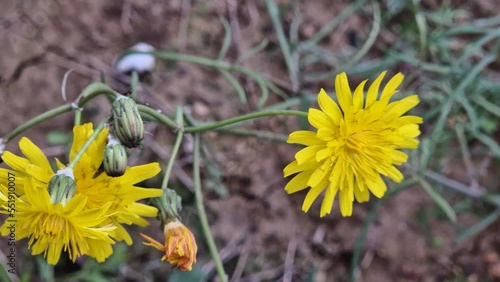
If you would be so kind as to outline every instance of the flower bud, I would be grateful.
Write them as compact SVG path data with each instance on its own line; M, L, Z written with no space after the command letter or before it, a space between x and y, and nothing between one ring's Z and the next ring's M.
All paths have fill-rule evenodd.
M125 147L121 144L114 137L110 137L107 144L105 148L103 164L104 169L108 176L115 177L122 176L125 172L127 165L127 156Z
M164 195L161 197L165 197L166 201L165 211L167 216L167 218L171 220L179 217L179 213L182 208L181 197L172 189L164 189Z
M72 198L75 193L76 189L76 183L74 179L73 172L72 168L67 168L63 169L60 169L51 179L48 184L48 189L51 199L51 203L61 203L64 205Z
M177 220L177 219L182 208L181 197L172 189L168 188L163 190L163 195L159 197L150 199L150 204L155 207L157 207L159 211L158 216L162 223L166 223Z
M134 148L141 144L144 136L144 128L142 119L138 111L137 106L134 100L125 96L120 96L112 103L112 110L114 126L114 133L117 138L122 144L128 148Z
M197 245L194 236L190 230L178 220L174 220L164 225L164 233L165 243L161 243L146 235L141 233L139 234L148 242L143 242L144 245L150 246L156 248L156 249L165 253L161 260L165 262L165 260L174 265L180 270L185 271L192 271L192 266L196 263Z

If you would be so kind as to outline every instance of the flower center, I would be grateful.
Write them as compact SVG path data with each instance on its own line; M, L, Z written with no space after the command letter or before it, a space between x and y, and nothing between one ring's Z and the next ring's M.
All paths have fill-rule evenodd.
M41 223L42 230L41 230L44 235L45 236L49 238L54 238L59 236L64 229L66 224L66 220L65 219L58 216L52 215L48 215L46 219L43 223Z
M354 132L344 138L345 140L344 146L347 148L350 153L362 153L366 147L365 136L366 135L361 132Z

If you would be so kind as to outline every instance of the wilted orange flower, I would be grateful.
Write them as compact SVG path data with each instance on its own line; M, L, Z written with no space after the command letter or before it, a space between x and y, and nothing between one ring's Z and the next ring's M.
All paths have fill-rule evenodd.
M189 271L192 269L192 265L196 263L196 259L197 247L195 239L191 231L186 226L176 219L176 220L168 223L164 225L164 229L165 243L163 244L144 234L140 233L141 236L149 242L143 242L144 245L151 246L166 254L160 259L163 261L167 260L170 264L176 264L177 268L183 271Z

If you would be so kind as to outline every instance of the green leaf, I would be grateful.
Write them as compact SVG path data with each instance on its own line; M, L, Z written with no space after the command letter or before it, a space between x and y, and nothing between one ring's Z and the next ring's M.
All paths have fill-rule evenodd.
M485 201L486 201L497 206L498 207L500 207L500 194L492 194L490 195L485 195L484 197Z
M500 216L500 208L497 209L497 210L486 217L476 224L471 227L467 229L454 239L455 243L459 244L463 242L472 236L478 233L486 228L496 221Z
M420 183L422 187L435 202L443 211L454 224L457 220L456 214L455 212L449 203L438 193L434 190L428 182L423 179L420 179Z
M228 72L224 70L220 69L220 71L223 75L233 87L235 90L242 104L247 104L247 100L245 92L243 88L237 80Z
M226 55L226 54L229 49L232 37L231 36L231 28L229 24L225 18L221 16L220 20L224 27L225 33L224 39L218 56L218 60L223 60Z

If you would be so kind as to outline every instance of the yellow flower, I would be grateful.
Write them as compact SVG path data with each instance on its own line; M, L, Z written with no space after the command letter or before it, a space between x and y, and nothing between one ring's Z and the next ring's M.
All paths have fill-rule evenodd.
M164 225L165 244L164 245L150 237L141 233L139 234L148 241L143 243L144 245L151 246L160 251L165 252L165 255L160 259L163 261L167 260L170 264L176 264L177 268L184 271L192 269L192 265L196 263L196 259L197 247L195 239L193 235L189 229L179 221L177 220L168 223Z
M9 193L8 188L6 187L2 184L0 184L0 214L9 214L11 211L15 211L15 202L16 198L14 193ZM13 191L16 188L12 188Z
M74 167L73 172L77 187L75 195L83 195L87 197L85 208L90 209L99 208L111 201L111 205L106 213L109 217L101 224L117 226L112 232L112 237L117 240L124 240L128 245L132 244L132 239L122 224L146 226L148 222L142 217L156 217L158 209L135 201L142 199L162 196L162 189L149 189L133 186L138 183L154 176L160 172L159 163L152 163L140 166L128 167L123 175L119 177L110 177L104 172L99 171L103 158L108 128L105 128L90 145ZM19 144L21 151L27 158L19 157L9 152L5 152L2 157L5 163L13 169L0 169L0 184L7 185L6 175L10 173L16 175L16 193L21 196L25 194L24 189L26 179L33 178L46 188L50 180L55 174L51 167L49 162L41 150L27 138L22 138ZM73 130L74 138L70 153L70 161L74 158L80 149L93 132L92 124L88 123L80 126L75 126ZM63 169L67 167L56 159L58 168ZM99 250L90 250L92 255Z
M35 145L27 138L23 137L19 143L20 150L27 158L20 157L6 150L2 156L3 160L11 169L0 168L0 183L7 186L9 182L9 178L14 179L10 182L16 184L12 186L17 195L24 195L24 183L26 178L34 177L34 178L43 183L48 183L54 174L54 172L48 160L42 150Z
M74 197L64 206L60 203L52 204L47 189L39 186L39 182L29 177L24 183L25 197L16 199L16 211L14 215L15 221L6 220L1 229L1 234L6 237L13 229L16 233L16 240L29 238L28 246L32 251L32 255L43 253L49 264L55 265L59 260L62 250L67 251L70 259L74 262L77 257L90 254L92 250L98 248L105 251L93 256L99 261L103 261L112 254L111 244L115 243L110 237L110 232L116 227L112 226L101 226L107 217L107 213L110 203L94 209L85 209L87 197L81 194Z
M340 108L322 88L318 96L319 109L310 108L308 114L308 119L311 125L316 128L317 132L303 130L290 133L288 142L308 146L296 153L294 161L284 168L284 177L299 173L286 184L285 190L290 194L310 187L303 204L302 211L307 212L316 198L326 189L320 212L321 217L330 214L336 194L340 191L339 202L342 216L351 216L354 198L361 203L369 200L370 192L380 199L386 191L386 185L381 174L399 183L403 178L402 174L395 166L407 161L408 156L399 150L404 148L415 149L419 143L416 138L420 133L418 124L422 123L422 118L417 116L402 116L419 103L418 95L412 95L398 101L388 102L396 92L404 77L401 73L396 74L385 86L379 97L379 87L386 72L382 72L369 88L364 100L364 87L367 81L362 81L352 95L345 72L336 76L335 89Z

